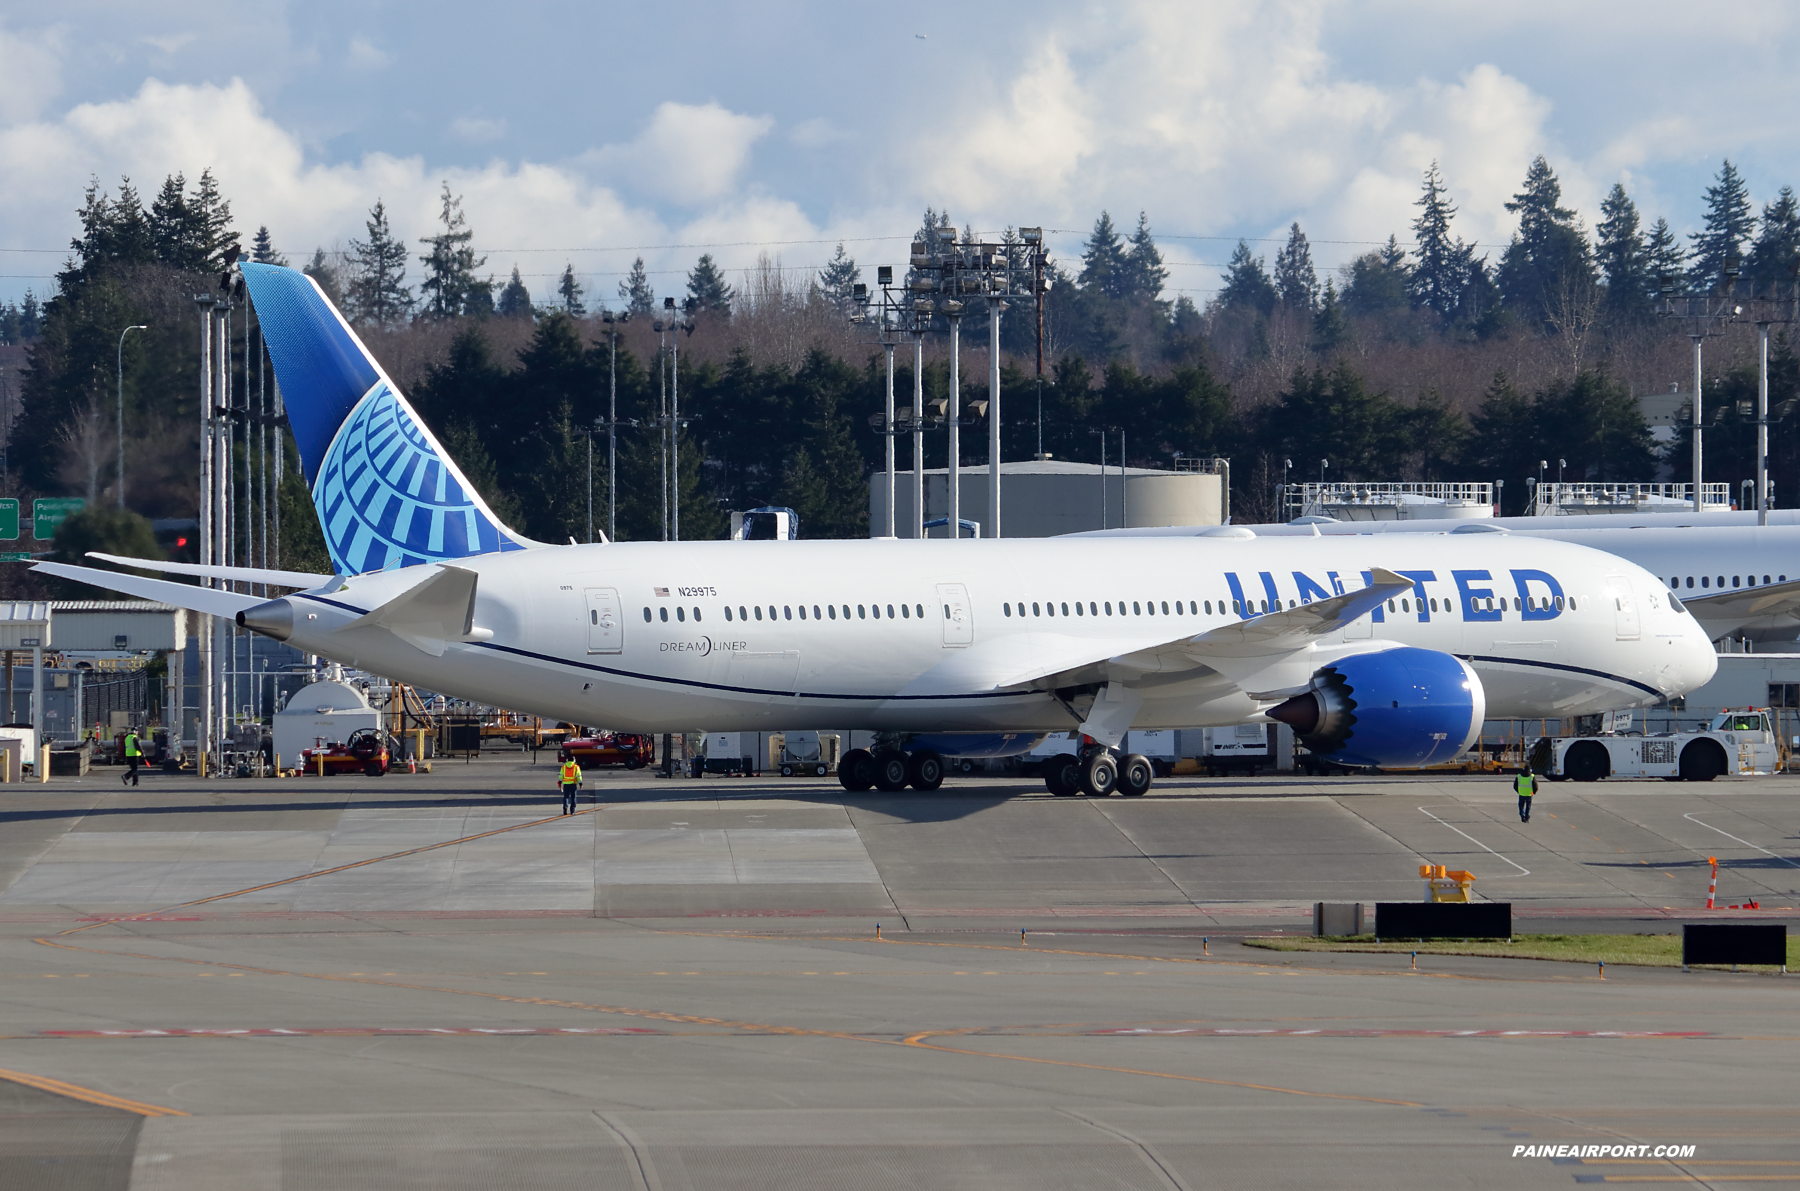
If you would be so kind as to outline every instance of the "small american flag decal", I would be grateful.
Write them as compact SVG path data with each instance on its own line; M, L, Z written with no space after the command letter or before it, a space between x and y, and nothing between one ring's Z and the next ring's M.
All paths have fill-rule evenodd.
M654 595L658 597L669 597L669 589L666 587L659 587L654 587Z

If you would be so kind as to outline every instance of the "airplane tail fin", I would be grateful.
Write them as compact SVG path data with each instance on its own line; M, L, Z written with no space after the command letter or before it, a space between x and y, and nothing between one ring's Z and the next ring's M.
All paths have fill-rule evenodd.
M241 268L277 374L288 418L335 571L352 574L538 546L502 525L314 281L297 269L246 262Z

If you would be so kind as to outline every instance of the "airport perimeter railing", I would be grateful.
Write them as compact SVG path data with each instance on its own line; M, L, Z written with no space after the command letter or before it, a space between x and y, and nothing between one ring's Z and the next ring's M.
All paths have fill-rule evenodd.
M1692 508L1693 488L1692 483L1561 483L1548 481L1537 485L1530 513L1535 516L1557 516L1612 513L1677 512ZM1725 511L1731 508L1729 482L1702 483L1702 508L1706 511Z
M1304 516L1326 516L1341 520L1407 520L1412 510L1422 505L1493 510L1495 487L1492 482L1333 482L1290 483L1283 487L1283 520Z

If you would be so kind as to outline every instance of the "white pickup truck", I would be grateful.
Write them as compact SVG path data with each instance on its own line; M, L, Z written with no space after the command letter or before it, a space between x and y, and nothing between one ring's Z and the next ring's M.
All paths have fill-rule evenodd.
M1534 744L1530 758L1534 771L1551 780L1593 781L1606 777L1659 777L1671 780L1708 781L1723 775L1754 775L1775 773L1782 762L1779 743L1766 708L1720 712L1707 729L1696 732L1653 735L1607 735L1587 737L1542 737Z

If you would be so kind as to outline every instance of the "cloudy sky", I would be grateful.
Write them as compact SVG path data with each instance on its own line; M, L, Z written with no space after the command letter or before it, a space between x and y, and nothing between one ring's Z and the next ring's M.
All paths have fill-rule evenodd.
M1503 205L1535 154L1547 154L1590 226L1603 192L1622 180L1645 212L1690 231L1700 220L1700 193L1725 155L1740 164L1759 203L1800 176L1794 59L1799 8L1758 0L1712 11L1690 3L1413 0L976 4L850 5L813 0L676 6L349 2L23 3L0 3L0 300L48 288L87 178L129 176L147 193L169 172L214 169L246 234L265 222L290 257L355 237L377 195L409 240L430 232L442 180L460 195L490 270L503 277L515 263L540 295L566 262L604 294L640 252L667 293L703 249L737 269L766 249L791 266L818 266L840 238L863 265L898 262L926 204L980 230L1030 223L1053 228L1052 247L1070 256L1102 208L1124 225L1145 209L1173 265L1170 287L1204 301L1236 237L1280 237L1298 219L1327 267L1409 226L1421 170L1437 158L1461 210L1454 231L1478 242L1503 244L1513 227Z

